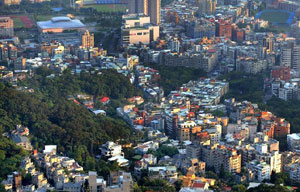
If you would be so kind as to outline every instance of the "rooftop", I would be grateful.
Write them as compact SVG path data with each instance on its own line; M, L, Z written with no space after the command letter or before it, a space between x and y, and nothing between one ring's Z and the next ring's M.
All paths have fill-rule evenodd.
M44 21L37 22L38 27L42 29L50 29L57 28L70 29L83 28L87 27L79 20L75 19L72 20L71 18L67 17L54 17L50 19L52 20Z

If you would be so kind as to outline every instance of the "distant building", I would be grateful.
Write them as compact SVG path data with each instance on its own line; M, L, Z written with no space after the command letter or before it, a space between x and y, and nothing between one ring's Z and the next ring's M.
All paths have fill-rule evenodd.
M129 0L128 5L128 9L130 14L143 14L149 16L150 18L151 23L154 24L158 25L160 24L161 16L161 1L159 0Z
M199 22L195 21L188 24L187 31L187 35L191 38L203 38L205 37L210 38L215 36L215 25L214 23L206 22L203 21Z
M19 5L21 2L21 0L4 0L4 4L7 5Z
M129 15L125 15L123 16L122 37L123 45L134 44L142 43L144 44L148 44L151 42L156 41L159 37L159 26L153 25L150 22L150 17L143 15L136 14L133 14Z
M112 142L108 141L99 148L101 152L102 155L106 157L111 157L120 156L118 155L124 156L124 153L122 151L122 146L114 143L115 142Z
M129 0L128 3L128 7L129 13L133 14L138 13L142 13L146 15L148 15L148 0Z
M129 192L133 191L133 180L131 174L126 172L120 171L116 172L111 172L109 176L109 181L108 179L109 186L103 188L103 192Z
M151 24L152 23L158 25L161 23L161 0L148 0L148 6L149 6L148 10L148 14L150 17Z
M12 138L13 141L18 145L22 147L26 150L31 151L32 149L31 143L30 142L28 138L24 136L14 135Z
M275 66L277 67L273 67L271 71L271 78L273 79L277 79L287 81L291 80L290 79L290 71L291 71L289 67L281 67Z
M233 38L232 37L232 25L230 23L226 23L226 22L224 23L216 23L216 36L221 37L225 37L229 39Z
M13 37L14 35L14 24L13 19L12 19L9 17L0 17L0 38L4 38Z
M50 19L52 20L37 22L37 25L40 32L45 33L47 32L58 33L64 32L66 30L85 30L86 26L79 20L74 19L74 20L68 17L54 17Z
M217 1L215 0L197 0L197 3L199 7L199 13L202 15L213 15L215 14Z
M50 20L37 22L37 26L40 33L40 37L39 38L40 42L50 42L55 40L61 42L66 45L80 45L81 43L81 35L85 30L86 32L86 27L81 21L76 19L72 19L68 17L54 17Z
M300 148L300 134L296 133L292 133L294 134L288 134L287 137L287 141L288 149L293 151L294 150L299 150Z
M80 45L84 48L89 48L94 47L94 34L90 34L88 30L86 30L84 34L83 33L81 37L82 41L82 45Z
M88 176L88 180L90 192L97 192L102 191L103 188L106 187L106 182L102 177L98 177L97 173L92 171L89 171Z
M250 180L262 182L264 180L269 180L271 175L271 172L270 165L262 161L252 160L254 161L248 162L246 166L250 173L252 173L253 177Z

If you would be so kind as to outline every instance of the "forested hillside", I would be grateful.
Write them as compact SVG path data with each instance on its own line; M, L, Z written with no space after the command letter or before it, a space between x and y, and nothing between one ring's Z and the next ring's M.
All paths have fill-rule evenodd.
M0 138L0 181L1 181L7 178L5 177L12 172L18 170L21 160L21 159L26 153L23 149L15 144L12 140L5 138L1 135ZM0 190L1 192L1 187ZM0 121L1 123L1 119Z
M113 71L103 71L102 74L90 74L72 75L68 72L59 77L47 78L45 76L50 74L49 70L39 69L36 76L23 84L35 88L36 93L27 93L19 91L1 83L0 106L0 127L6 132L17 124L21 124L28 126L33 136L32 141L34 148L41 148L46 144L53 144L58 145L58 151L75 158L86 167L87 166L95 167L95 162L94 155L100 145L108 140L129 140L130 132L130 128L123 120L115 119L105 116L96 116L84 107L66 99L69 94L82 93L86 93L98 96L107 96L117 100L126 97L131 97L140 92L129 82L128 78ZM92 162L92 166L87 164Z

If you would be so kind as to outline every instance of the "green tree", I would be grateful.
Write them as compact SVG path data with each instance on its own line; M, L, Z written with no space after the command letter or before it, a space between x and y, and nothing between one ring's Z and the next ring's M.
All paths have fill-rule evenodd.
M232 187L232 191L235 192L246 192L247 190L247 189L244 185L240 184L239 185L235 185Z

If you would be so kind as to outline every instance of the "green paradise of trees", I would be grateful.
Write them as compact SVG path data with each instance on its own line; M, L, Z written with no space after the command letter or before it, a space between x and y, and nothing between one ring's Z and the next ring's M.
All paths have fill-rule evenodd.
M116 100L134 96L140 92L129 82L127 77L110 70L102 71L102 74L92 74L88 73L79 75L73 75L68 71L62 75L52 78L45 78L52 72L47 69L41 68L34 77L23 84L35 89L35 93L28 93L17 91L8 85L0 84L0 129L1 133L11 130L17 124L22 124L29 127L32 136L32 143L34 147L41 150L45 144L53 144L58 145L58 151L75 159L88 170L96 170L100 173L104 174L111 170L117 169L115 165L104 162L97 162L93 156L97 154L99 146L108 140L128 142L131 134L129 126L122 120L105 116L96 116L84 107L66 99L67 95L78 93L86 93L96 96L107 96Z
M166 95L167 95L173 90L174 90L178 89L181 85L190 81L191 80L197 80L202 77L204 77L208 74L206 72L200 69L197 69L185 67L174 67L161 65L153 64L144 64L159 71L161 77L159 81L159 85L163 87L165 94Z

